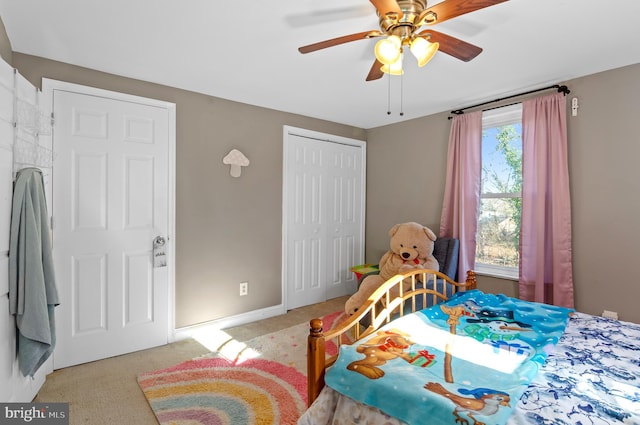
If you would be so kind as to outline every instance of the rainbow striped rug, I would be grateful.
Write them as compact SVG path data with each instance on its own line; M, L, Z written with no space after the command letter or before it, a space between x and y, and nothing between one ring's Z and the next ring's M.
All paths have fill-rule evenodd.
M160 424L209 424L213 425L294 424L306 408L306 377L295 369L270 360L250 359L237 364L220 357L190 360L169 368L139 375L138 381Z
M186 361L169 368L138 374L138 383L161 425L283 425L294 424L306 409L307 399L306 364L306 343L309 330L307 322L292 327L256 338L246 343L248 349L232 360L223 357L222 349L204 357ZM323 317L325 328L330 330L347 317L341 311ZM328 344L327 351L330 355L337 353L337 347ZM259 356L251 358L244 357L249 352Z

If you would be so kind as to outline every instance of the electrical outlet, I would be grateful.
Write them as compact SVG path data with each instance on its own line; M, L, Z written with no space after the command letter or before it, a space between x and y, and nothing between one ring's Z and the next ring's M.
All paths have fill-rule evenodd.
M610 319L614 319L617 320L618 318L618 313L613 311L604 310L602 316L603 317Z
M243 296L248 295L248 282L242 282L241 281L239 290L240 296Z

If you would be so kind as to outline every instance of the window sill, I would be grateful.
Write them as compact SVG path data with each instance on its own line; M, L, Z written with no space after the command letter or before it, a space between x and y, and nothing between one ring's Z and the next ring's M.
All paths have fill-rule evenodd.
M517 281L519 280L519 272L517 268L495 266L493 265L476 263L474 271L477 275L493 277L497 278L510 280Z

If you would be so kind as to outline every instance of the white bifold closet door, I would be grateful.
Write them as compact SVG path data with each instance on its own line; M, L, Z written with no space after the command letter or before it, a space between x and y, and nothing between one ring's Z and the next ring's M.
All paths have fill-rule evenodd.
M364 254L365 142L285 126L284 138L283 233L283 276L287 309L298 307L353 293L356 289L356 279L350 268L363 262Z

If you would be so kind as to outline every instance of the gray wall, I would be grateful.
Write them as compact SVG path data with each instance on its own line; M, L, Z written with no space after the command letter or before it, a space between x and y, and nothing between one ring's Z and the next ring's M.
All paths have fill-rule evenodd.
M10 42L8 38L4 24L0 18L0 57L6 62L10 64L12 63L12 50Z
M175 89L111 75L12 52L4 30L0 27L0 55L39 88L44 77L169 101L177 103L177 244L176 319L179 327L280 304L282 125L290 125L368 141L366 261L377 262L388 245L387 231L395 223L412 220L438 230L442 203L449 127L448 112L365 131L361 129L246 105ZM579 116L568 118L569 160L572 197L574 279L577 310L600 315L603 309L619 311L621 319L640 323L640 311L635 303L640 293L631 267L639 253L640 227L640 198L638 194L640 141L634 124L640 110L640 64L566 81L571 91L569 98L578 97L580 102ZM232 179L220 160L232 148L239 148L247 153L252 162L239 179ZM512 281L480 276L480 289L517 296L517 284ZM250 295L241 299L237 295L239 281L251 281Z
M621 319L640 323L640 310L636 304L640 294L640 286L634 276L634 264L640 253L638 246L640 239L640 198L637 183L640 179L640 168L637 164L640 153L640 138L635 127L640 109L640 65L637 64L572 80L566 82L571 91L568 98L568 131L569 165L572 205L573 264L576 310L598 315L605 309L617 311ZM395 223L411 220L422 222L438 233L443 195L449 125L447 112L367 131L368 147L366 260L376 263L388 245L387 230ZM517 296L517 282L480 276L479 289ZM578 96L580 106L576 117L571 117L569 100Z
M177 104L176 189L176 327L182 327L281 304L282 162L283 124L361 140L365 140L365 131L357 128L257 107L121 77L14 52L12 65L33 84L40 88L42 77L173 102ZM240 150L251 160L251 166L243 168L241 178L231 178L228 166L222 164L222 159L233 147ZM240 298L238 288L242 281L250 282L249 295Z

